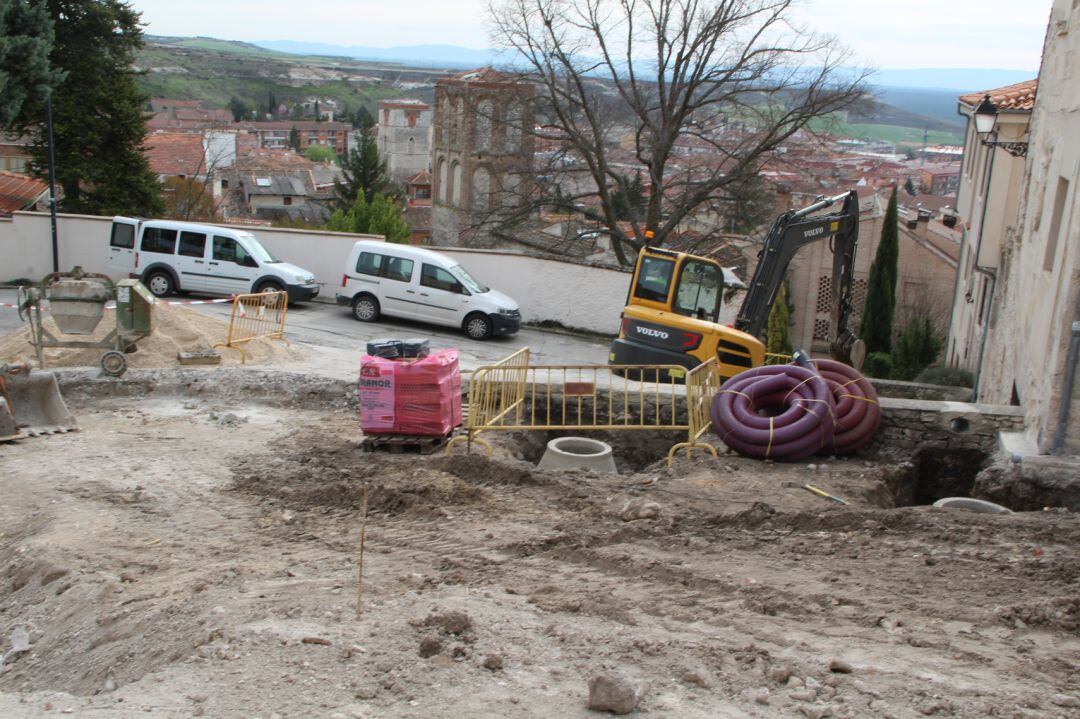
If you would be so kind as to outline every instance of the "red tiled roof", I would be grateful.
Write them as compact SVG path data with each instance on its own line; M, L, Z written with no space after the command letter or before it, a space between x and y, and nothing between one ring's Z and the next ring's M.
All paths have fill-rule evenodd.
M397 98L393 99L385 99L379 101L379 109L408 109L424 111L432 109L430 105L420 100L409 98Z
M325 130L346 131L351 130L351 126L345 123L338 122L306 120L285 120L281 121L246 121L240 124L252 130L290 130L295 127L298 131Z
M432 184L432 179L430 174L427 170L423 170L404 180L406 185L428 185Z
M22 210L35 201L47 191L48 185L44 182L22 174L0 171L0 213L7 214Z
M1027 81L995 89L966 94L959 97L960 102L972 108L976 107L982 100L984 96L989 95L992 103L1000 110L1023 111L1031 111L1034 107L1037 89L1038 79Z
M152 171L158 175L173 176L179 175L194 176L205 173L206 169L201 135L185 133L167 132L156 132L148 136L146 142L146 154Z

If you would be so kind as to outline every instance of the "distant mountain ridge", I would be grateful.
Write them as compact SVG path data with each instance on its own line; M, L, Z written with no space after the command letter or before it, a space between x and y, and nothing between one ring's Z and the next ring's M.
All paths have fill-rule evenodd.
M308 54L341 56L357 59L433 67L476 67L499 62L501 52L493 49L478 49L446 44L436 44L386 47L352 46L284 40L272 41L257 41L251 44L267 49L294 54ZM955 91L959 93L995 88L1020 82L1036 77L1037 71L1001 69L940 68L886 69L876 71L872 84L883 87L925 88Z
M322 43L282 40L278 41L257 41L252 44L263 48L292 54L340 56L363 60L389 62L426 67L450 67L473 68L499 62L499 52L494 50L475 49L453 45L441 44L402 46L383 48L363 46L347 46Z

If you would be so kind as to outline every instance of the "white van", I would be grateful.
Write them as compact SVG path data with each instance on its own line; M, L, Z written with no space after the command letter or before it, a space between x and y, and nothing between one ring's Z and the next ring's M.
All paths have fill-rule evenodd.
M251 232L194 223L164 220L142 220L114 216L110 237L108 267L114 272L138 278L157 298L179 291L187 291L230 295L275 290L287 290L290 301L310 300L318 294L319 288L311 272L276 259Z
M355 319L366 322L376 321L381 314L460 328L472 339L482 340L494 335L514 334L520 329L521 317L519 306L513 299L478 282L456 261L437 252L406 245L367 240L356 242L351 250L342 281L342 290L335 296L339 305L350 306Z

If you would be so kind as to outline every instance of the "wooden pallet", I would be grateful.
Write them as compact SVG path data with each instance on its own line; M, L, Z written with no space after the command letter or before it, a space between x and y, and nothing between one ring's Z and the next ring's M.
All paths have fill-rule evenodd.
M397 454L417 454L426 455L434 453L443 447L453 434L449 433L444 436L384 435L374 434L365 436L361 441L360 446L363 451L370 452L380 451Z

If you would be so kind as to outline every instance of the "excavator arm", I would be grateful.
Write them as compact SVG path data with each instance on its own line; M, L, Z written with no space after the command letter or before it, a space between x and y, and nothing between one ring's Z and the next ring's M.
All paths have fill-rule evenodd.
M808 207L787 212L779 217L767 236L756 268L735 323L735 328L760 338L766 328L769 314L789 265L796 252L805 245L829 239L834 253L830 331L832 355L838 359L856 365L861 364L861 344L848 326L850 318L854 263L858 237L859 210L857 192L851 191L829 198L822 198ZM838 212L821 215L812 214L842 202Z

